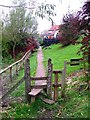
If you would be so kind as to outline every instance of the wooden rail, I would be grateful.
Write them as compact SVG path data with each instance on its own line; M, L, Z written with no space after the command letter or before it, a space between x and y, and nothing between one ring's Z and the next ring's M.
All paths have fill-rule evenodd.
M25 54L21 59L14 63L10 65L6 68L0 71L0 79L3 80L1 79L5 80L3 79L9 79L12 83L13 77L14 75L18 75L18 71L20 70L20 67L21 69L26 59L30 56L31 52L30 51L32 50L29 50L29 51L25 53ZM14 70L13 71L13 69L14 69Z
M2 100L6 99L6 97L12 93L18 86L24 82L24 76L20 81L15 84L9 91L2 96Z
M6 85L7 83L7 88L9 84L13 85L11 84L15 82L15 79L13 82L13 79L14 75L18 75L18 73L20 69L23 65L24 63L25 65L25 61L30 57L31 51L30 49L29 51L25 53L25 54L21 59L16 62L12 64L6 68L0 71L0 84L3 84L1 86L3 90L5 84ZM23 84L21 83L25 81L25 74L22 79L18 81L17 80L15 84L12 84L14 85L7 90L9 91L5 91L5 93L1 95L3 96L0 96L0 99L4 100L5 99L6 99L8 95L12 93L20 84ZM10 79L10 81L7 80ZM16 66L16 70L15 68Z
M25 54L21 59L16 62L12 64L6 68L0 71L0 74L4 73L6 70L10 69L14 66L16 65L16 67L19 63L28 58L31 53L31 50L29 50L29 51L25 53Z

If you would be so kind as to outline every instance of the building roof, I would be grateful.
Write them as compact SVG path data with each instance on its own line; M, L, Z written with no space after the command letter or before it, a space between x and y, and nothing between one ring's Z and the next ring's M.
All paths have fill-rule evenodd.
M57 30L59 30L59 25L55 25L53 26L48 30L47 34L54 35Z
M48 31L53 31L56 30L54 31L59 30L59 25L55 25L51 27Z

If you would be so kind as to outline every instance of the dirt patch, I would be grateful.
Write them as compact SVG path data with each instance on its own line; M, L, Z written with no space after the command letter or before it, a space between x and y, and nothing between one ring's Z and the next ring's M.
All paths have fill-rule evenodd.
M38 116L38 118L54 118L55 111L53 110L48 110L44 109Z
M81 78L79 77L84 77L85 75L85 71L83 70L79 70L81 71L76 71L72 73L66 78L67 84L73 84L71 85L75 84L77 84L75 83L79 81L74 81L72 80L76 78L77 79Z

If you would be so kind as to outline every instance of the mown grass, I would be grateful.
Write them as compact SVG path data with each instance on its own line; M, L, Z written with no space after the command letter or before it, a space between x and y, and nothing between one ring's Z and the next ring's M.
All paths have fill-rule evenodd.
M64 101L59 95L59 97L58 101L54 104L53 105L49 105L45 103L39 98L36 99L35 102L29 105L25 103L16 103L16 102L11 105L7 110L7 111L2 114L3 116L3 118L22 118L39 118L41 115L43 119L48 113L46 112L47 110L49 111L53 111L52 118L79 118L77 119L84 118L88 118L89 101L88 96L90 96L90 94L88 90L83 90L79 91L78 89L79 85L80 84L85 82L83 78L79 80L78 85L77 84L73 85L67 86L66 91L66 98ZM81 58L81 56L78 56L76 53L80 46L80 45L73 46L73 45L68 46L65 48L63 48L59 45L53 45L46 49L43 49L44 57L44 65L47 66L47 62L48 58L51 58L52 60L54 69L61 69L63 68L63 64L65 60L70 61L70 58ZM36 52L31 58L31 74L34 75L36 70L36 66L38 64L34 61L36 61ZM70 67L72 66L67 65L67 74L71 74L70 73L80 69L80 67L82 67L82 65L80 66L76 66ZM23 85L18 88L17 92L14 92L13 95L18 97L19 95L23 94L24 90L24 85ZM79 79L77 78L73 80L76 81ZM46 111L43 114L42 111ZM20 78L22 74L23 73L21 73ZM49 117L51 117L50 115Z
M47 66L47 62L50 57L52 60L53 65L53 69L59 70L57 69L61 70L64 66L64 61L70 62L70 59L74 58L74 59L83 57L81 56L83 55L78 55L77 53L81 45L70 45L65 47L61 47L61 45L59 44L55 45L53 45L43 49L44 59L44 64L46 68ZM78 70L84 66L82 65L76 66L72 66L72 67L69 65L67 65L67 74L68 74L76 70Z

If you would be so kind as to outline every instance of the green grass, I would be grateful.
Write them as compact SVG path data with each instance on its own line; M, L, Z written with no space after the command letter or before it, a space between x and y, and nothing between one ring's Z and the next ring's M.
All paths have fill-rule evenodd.
M67 86L68 90L66 88L66 100L62 102L61 100L60 98L58 102L60 103L61 101L62 103L61 107L62 105L61 109L62 113L60 116L57 117L64 118L88 118L90 117L89 114L89 108L90 110L89 105L89 98L90 94L88 90L84 90L84 89L80 91L77 89L81 86L79 84L81 83L80 80L78 86L77 84L73 86L68 87ZM84 82L83 83L84 85Z
M49 105L45 103L40 99L37 98L35 102L30 105L24 103L18 104L16 104L16 103L12 105L12 106L8 108L7 112L3 113L3 117L8 118L38 118L40 113L42 113L42 110L46 109L49 110L56 109L56 104L50 105Z
M53 45L49 47L48 46L46 50L44 47L43 51L44 57L44 62L45 68L47 66L47 62L50 57L52 60L53 65L53 69L56 69L59 70L57 69L61 70L64 66L64 61L68 61L69 62L71 58L81 58L82 56L77 54L78 49L79 51L80 45L70 45L66 47L61 47L61 45L59 44L55 45ZM68 74L76 70L79 70L82 65L78 66L72 66L72 67L69 65L67 65L68 70L67 68L67 74Z
M90 96L90 94L88 90L83 91L85 90L78 91L78 87L79 88L81 83L85 84L84 83L84 78L80 78L78 84L67 86L66 91L66 97L65 102L59 95L59 97L58 101L54 104L53 105L49 105L45 103L39 98L36 99L35 102L29 105L25 103L18 103L16 102L11 105L7 110L6 112L3 112L3 118L38 118L40 114L40 116L44 117L45 114L49 114L48 113L42 114L43 109L44 110L53 111L52 117L57 118L79 118L77 119L84 118L88 118L89 100L88 96ZM76 53L80 46L80 45L73 46L73 45L68 46L62 49L60 45L53 45L49 47L51 48L49 49L50 48L44 49L43 48L44 58L44 65L47 66L47 62L48 58L51 58L52 60L54 69L61 69L63 68L63 64L65 60L70 61L71 58L81 58L81 56L78 56ZM31 75L34 76L36 72L37 61L36 60L36 53L31 57L30 61L31 71ZM13 91L13 96L18 97L22 94L23 94L24 90L24 82L14 93ZM82 65L78 66L74 66L72 67L68 65L67 66L67 74L71 74L70 73L80 69L81 66L82 68ZM21 78L23 74L23 70L22 69L20 76L19 74L18 79L20 79ZM78 80L77 78L72 81L76 81Z
M89 114L89 98L90 94L88 90L84 90L84 89L80 91L77 89L81 86L79 84L81 84L82 82L80 79L79 82L78 86L77 84L69 86L67 86L66 93L66 97L64 101L59 95L59 98L57 102L55 104L51 105L45 103L39 98L36 99L35 102L29 105L25 103L14 103L9 107L7 111L2 114L4 118L10 118L8 119L13 118L37 118L41 116L43 117L47 114L49 114L45 112L42 116L42 112L43 110L54 111L54 113L52 115L53 118L78 118L78 119L82 118L86 118L90 117ZM84 82L82 83L84 84Z

